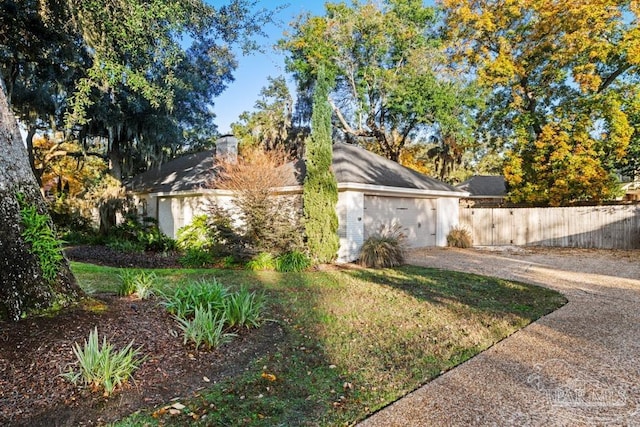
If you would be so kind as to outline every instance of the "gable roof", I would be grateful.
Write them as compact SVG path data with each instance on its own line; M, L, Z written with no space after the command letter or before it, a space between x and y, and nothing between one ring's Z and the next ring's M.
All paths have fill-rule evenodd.
M470 197L505 197L507 194L506 182L503 176L498 176L476 175L456 186L458 189L466 191L470 193Z
M350 183L390 187L437 191L456 192L460 190L448 184L415 171L358 146L342 143L334 143L333 148L333 167L338 183Z
M211 178L214 165L215 150L208 150L202 152L181 156L162 165L158 168L154 168L136 176L125 186L129 189L138 192L166 192L191 190L204 187Z
M333 146L333 160L332 165L338 184L353 184L392 188L461 193L463 190L410 169L376 154L354 145L336 142ZM159 168L148 171L133 178L126 187L137 192L162 193L166 192L196 190L205 187L213 176L215 149L204 152L186 155L168 162ZM299 185L303 184L306 172L303 158L284 166L290 169L295 180Z

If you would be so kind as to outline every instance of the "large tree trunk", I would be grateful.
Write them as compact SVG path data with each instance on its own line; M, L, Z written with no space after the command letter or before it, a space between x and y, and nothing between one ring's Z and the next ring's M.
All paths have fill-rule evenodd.
M0 220L0 318L18 320L25 315L57 305L66 305L84 295L78 286L65 258L58 262L55 277L47 280L43 274L40 258L32 253L32 248L23 237L24 226L22 222L17 194L24 194L24 203L36 207L39 213L48 215L45 204L30 166L26 149L21 139L16 120L11 110L6 96L3 82L0 77L0 154ZM51 219L48 226L52 226Z

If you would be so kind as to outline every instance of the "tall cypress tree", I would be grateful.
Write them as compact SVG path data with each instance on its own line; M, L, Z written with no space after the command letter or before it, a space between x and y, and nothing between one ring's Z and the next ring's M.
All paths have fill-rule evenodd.
M318 262L323 263L330 262L335 259L339 246L339 239L337 234L338 220L335 208L338 200L337 182L332 169L332 150L331 107L328 100L331 79L327 75L322 67L318 72L316 86L313 98L312 125L311 135L306 144L306 175L303 188L303 202L307 243L311 256Z

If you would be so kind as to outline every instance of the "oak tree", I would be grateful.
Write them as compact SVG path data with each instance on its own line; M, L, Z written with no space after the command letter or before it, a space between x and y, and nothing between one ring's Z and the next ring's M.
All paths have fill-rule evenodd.
M54 60L57 65L65 68L72 59L46 55L51 48L68 42L88 55L87 67L66 96L70 100L66 118L67 124L84 127L83 131L91 130L92 117L101 118L99 108L109 120L104 122L102 137L108 141L113 166L123 159L119 144L124 134L132 136L134 142L140 141L138 129L124 123L123 116L150 108L165 116L189 101L180 70L191 65L198 72L211 73L212 81L223 88L235 66L232 45L252 48L251 34L259 30L267 15L250 13L253 2L246 0L230 0L226 6L214 7L200 0L179 0L168 2L150 2L143 0L89 0L80 2L67 0L7 0L0 3L0 50L3 57L17 58L10 67L3 67L0 77L0 163L0 310L0 316L16 320L32 311L71 301L82 295L56 242L38 185L30 168L28 158L8 96L14 92L16 78L24 71L24 63ZM195 53L187 58L181 45L185 37L192 37ZM209 84L207 75L189 80L191 85ZM215 90L204 90L203 96L215 94ZM120 108L124 101L128 109Z
M423 6L423 0L387 0L378 2L353 2L352 7L344 3L327 3L325 16L303 16L293 23L290 33L278 44L287 54L287 69L294 73L300 92L306 93L313 84L320 68L324 67L328 73L335 76L336 84L331 93L330 102L335 118L335 126L346 140L358 143L394 161L398 161L405 145L430 133L438 135L456 135L459 141L469 136L467 114L474 98L468 92L463 78L447 67L442 54L435 9Z
M640 30L638 26L639 3L635 1L589 0L577 2L550 0L535 0L524 2L517 0L477 0L470 2L442 0L446 16L445 24L451 44L452 59L478 77L479 82L490 91L489 107L479 121L485 126L481 135L506 151L507 157L504 172L510 187L512 201L543 205L562 205L584 200L610 199L616 194L615 164L624 161L634 130L632 110L635 101L624 94L637 91L640 60Z

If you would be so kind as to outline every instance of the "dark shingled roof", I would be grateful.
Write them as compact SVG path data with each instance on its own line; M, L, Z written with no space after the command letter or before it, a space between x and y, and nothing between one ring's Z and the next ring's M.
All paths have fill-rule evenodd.
M472 177L468 180L461 183L456 186L458 189L469 192L471 197L505 197L507 194L506 183L503 176L489 176L477 175Z
M424 190L454 192L461 191L454 187L441 181L432 178L376 154L354 145L341 143L334 143L333 148L333 167L338 183L353 183Z
M333 167L338 183L349 183L412 189L451 192L462 192L460 189L412 170L392 161L357 146L336 142L333 146ZM178 158L163 165L158 169L151 170L135 177L127 187L138 192L162 192L191 190L203 187L212 178L214 151L208 151ZM295 176L295 182L301 185L304 181L305 167L303 159L285 165Z
M127 188L137 192L166 192L191 190L204 187L211 178L214 162L215 150L209 150L197 153L185 155L168 162L157 168L152 169L135 177L127 184Z

